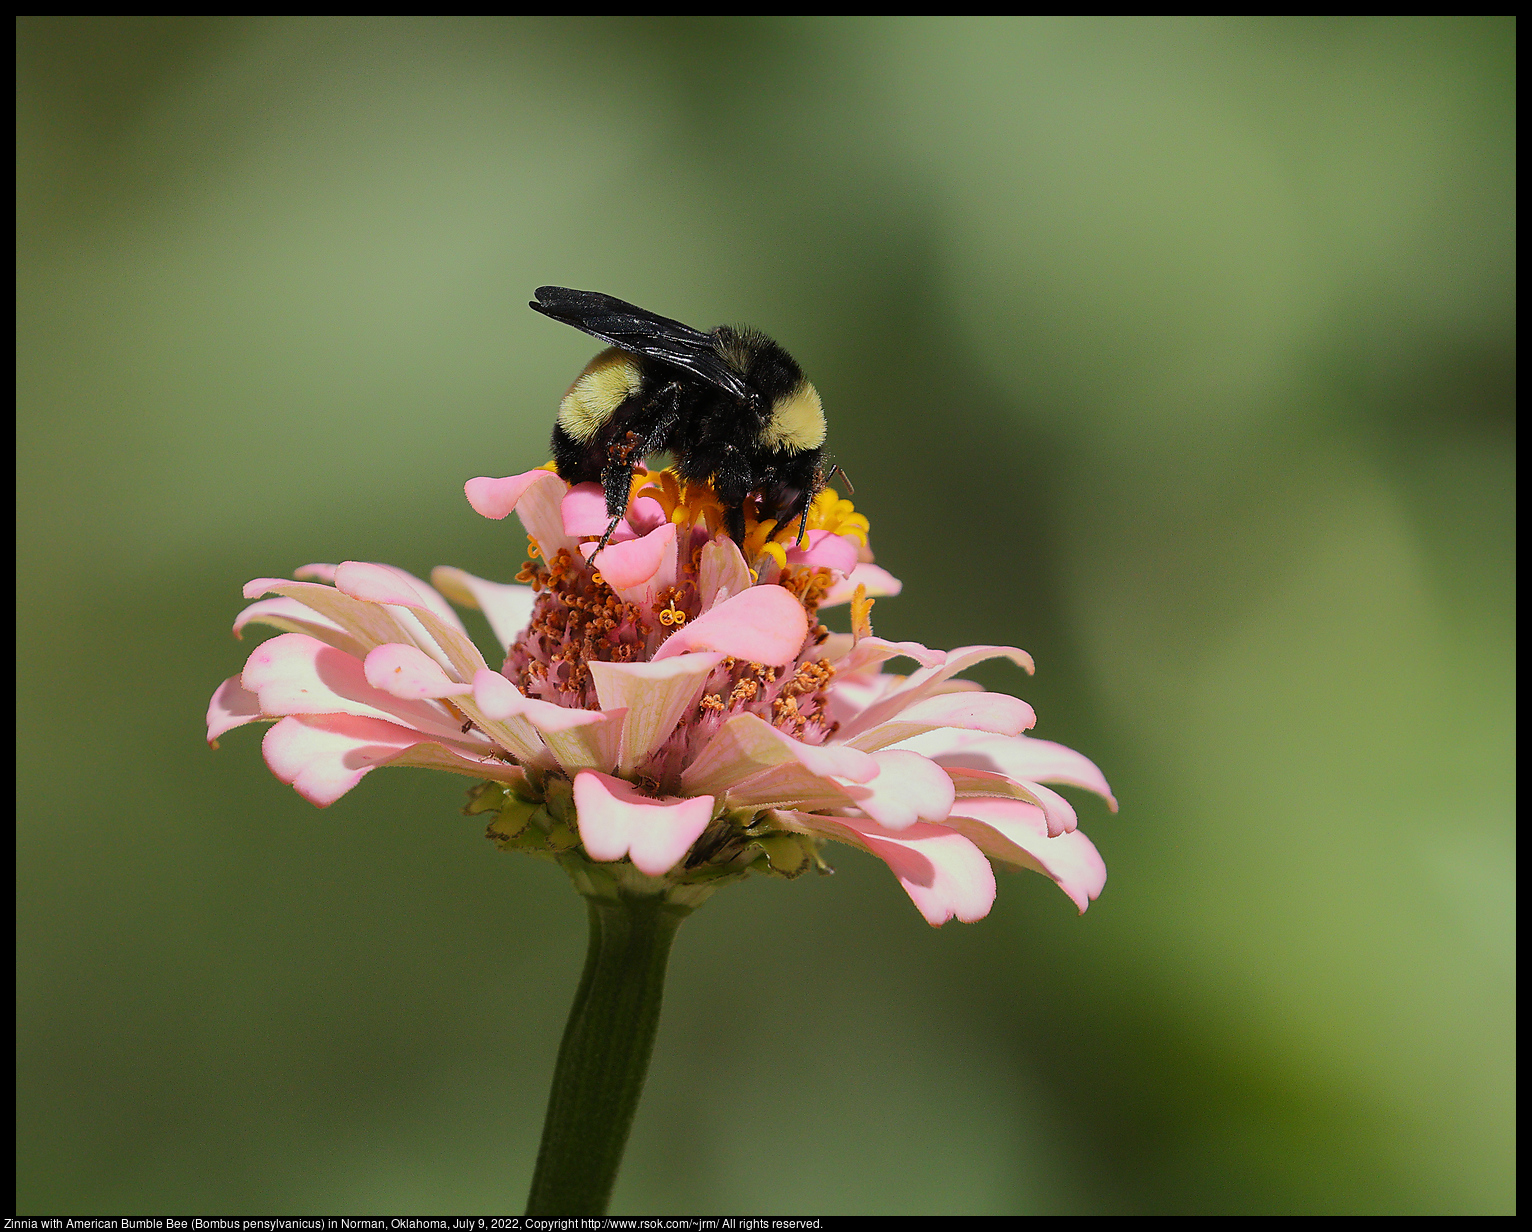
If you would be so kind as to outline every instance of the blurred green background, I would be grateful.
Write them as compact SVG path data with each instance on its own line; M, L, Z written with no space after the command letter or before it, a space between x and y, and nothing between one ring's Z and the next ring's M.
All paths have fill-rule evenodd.
M749 883L720 895L681 931L655 1060L614 1212L1503 1212L1514 1210L1514 24L1512 20L621 20L30 18L19 23L19 1144L20 1213L516 1213L525 1196L556 1046L584 953L584 909L556 868L495 851L460 809L468 781L416 771L382 772L321 813L267 773L252 729L203 745L205 701L250 649L228 638L245 579L348 558L514 575L520 528L473 515L461 483L542 463L557 399L595 345L525 308L540 283L604 290L701 326L743 320L781 339L816 382L880 559L907 587L873 613L880 634L938 645L1010 641L1034 652L1039 674L979 673L1036 704L1040 734L1095 757L1124 803L1120 815L1077 797L1111 880L1084 918L1043 878L1007 875L987 921L928 929L881 864L837 848L835 879Z

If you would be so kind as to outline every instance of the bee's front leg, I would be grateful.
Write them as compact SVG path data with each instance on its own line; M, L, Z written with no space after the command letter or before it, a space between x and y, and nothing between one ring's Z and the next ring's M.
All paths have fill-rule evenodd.
M680 419L681 384L672 382L660 388L632 421L636 426L628 429L622 439L610 443L601 476L609 518L619 519L625 514L629 503L633 473L649 454L669 447L672 435ZM603 538L603 544L613 531L613 526Z
M672 434L680 420L681 384L673 381L658 390L638 418L638 422L650 421L648 430L629 429L622 440L611 444L602 474L602 483L608 516L611 520L596 549L600 552L607 544L630 505L633 473L649 454L669 447Z
M653 415L652 426L644 437L642 454L636 461L642 461L643 457L670 449L672 436L680 421L681 402L684 391L680 382L671 382L658 391L645 412Z

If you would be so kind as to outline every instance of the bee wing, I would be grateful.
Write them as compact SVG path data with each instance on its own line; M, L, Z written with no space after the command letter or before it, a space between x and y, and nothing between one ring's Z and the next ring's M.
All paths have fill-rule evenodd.
M532 309L622 349L681 368L739 398L746 398L750 392L740 375L732 370L716 352L711 335L602 293L547 286L536 289L536 299L528 304Z

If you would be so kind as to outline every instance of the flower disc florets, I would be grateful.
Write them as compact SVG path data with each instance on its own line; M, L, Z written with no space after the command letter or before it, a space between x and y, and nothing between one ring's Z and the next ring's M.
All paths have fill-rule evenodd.
M637 779L665 792L677 790L681 773L728 717L750 713L808 745L822 745L837 727L827 713L828 687L837 669L819 650L831 635L816 614L834 586L836 572L849 576L866 541L866 520L831 491L821 493L809 510L804 544L772 538L776 523L746 516L745 555L719 533L723 509L711 489L679 484L672 473L640 471L634 478L633 506L607 554L617 558L623 544L651 534L659 527L675 527L674 568L666 541L654 575L634 594L632 562L613 560L626 584L620 594L595 565L563 546L547 559L534 538L529 540L529 557L517 577L537 591L530 622L511 647L502 672L527 695L565 706L600 709L599 689L589 663L632 663L650 660L665 641L695 624L705 611L753 586L778 586L794 598L804 611L806 633L788 664L775 665L727 654L706 677L696 704L659 748L635 768ZM575 491L566 501L592 504L592 527L605 516L594 494ZM651 558L646 554L638 569L646 570ZM796 527L780 528L786 539ZM770 647L780 654L780 637Z
M317 804L329 804L379 764L432 766L481 779L467 812L493 814L488 834L499 845L558 857L583 885L627 879L649 892L698 893L752 871L791 877L818 866L823 841L843 841L884 859L930 923L983 917L995 894L990 861L1045 872L1084 910L1104 882L1104 867L1067 803L1039 780L1066 782L1112 797L1098 769L1075 751L1021 735L1035 719L1026 703L956 678L984 658L1007 657L1030 671L1030 658L1013 647L967 647L948 653L871 636L871 595L898 594L899 583L870 561L867 520L828 489L812 502L803 531L748 516L742 547L723 532L723 507L708 486L681 485L670 472L638 472L627 512L605 548L596 549L609 521L599 485L570 486L546 468L507 478L470 480L465 490L475 510L497 520L515 510L528 533L528 558L512 587L437 568L434 587L383 565L309 566L300 582L260 579L246 593L277 592L240 615L287 631L256 649L242 675L224 683L209 710L209 739L245 722L277 718L263 745L272 770ZM506 655L498 671L485 664L446 600L483 610ZM818 619L821 608L850 602L853 632L832 634ZM882 671L897 656L920 665L910 677Z

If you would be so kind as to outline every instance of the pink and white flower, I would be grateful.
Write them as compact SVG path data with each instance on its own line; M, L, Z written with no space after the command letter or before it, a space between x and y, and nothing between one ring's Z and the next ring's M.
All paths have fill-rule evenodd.
M349 562L251 582L234 633L258 622L278 629L214 695L208 714L208 740L252 721L274 721L262 744L271 771L316 805L330 805L379 765L444 769L482 782L469 811L496 813L489 834L504 846L604 862L628 862L643 876L703 884L759 872L791 877L816 866L825 839L853 845L885 861L929 923L983 918L996 894L992 863L1043 872L1083 911L1104 886L1105 865L1053 783L1088 789L1115 805L1103 774L1079 752L1025 735L1036 719L1027 703L959 678L984 659L1007 658L1030 672L1031 658L1012 646L975 646L946 651L871 636L868 596L897 594L901 584L870 562L865 519L829 490L814 501L804 541L778 540L775 525L748 520L744 551L721 530L721 508L709 489L680 485L670 473L638 472L629 513L602 552L593 551L606 522L601 491L540 469L511 477L471 479L465 490L474 510L496 520L516 511L528 534L530 558L513 586L438 567L430 584L390 565ZM491 667L469 636L452 604L482 611L504 654ZM816 619L822 607L851 602L853 632L832 633ZM908 676L884 670L896 658L915 662Z

